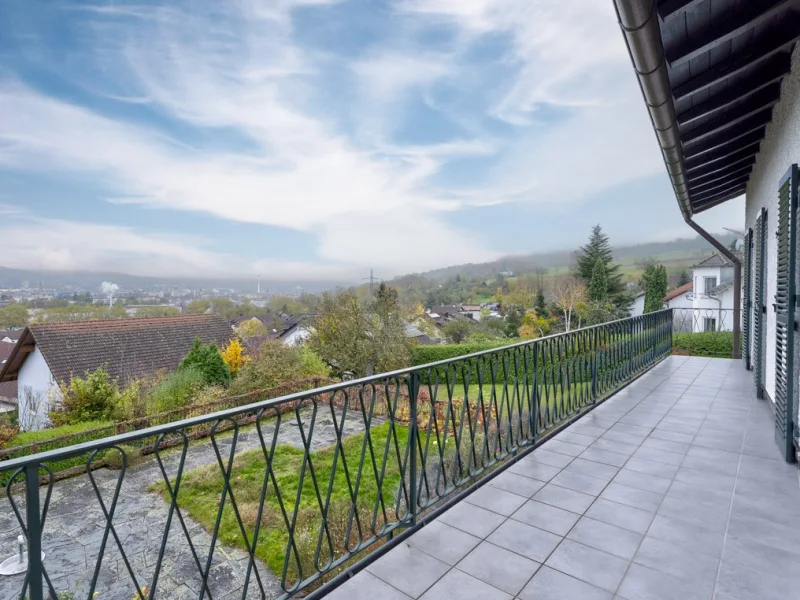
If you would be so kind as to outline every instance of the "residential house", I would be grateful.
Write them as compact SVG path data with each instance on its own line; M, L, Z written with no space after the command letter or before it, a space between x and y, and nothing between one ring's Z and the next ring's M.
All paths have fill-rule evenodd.
M734 305L734 265L733 261L721 254L717 253L693 266L693 287L691 312L692 332L727 331L732 331L734 323L733 313ZM691 311L681 311L687 313Z
M482 307L478 304L462 304L460 314L471 318L476 321L481 321L481 311Z
M416 326L410 323L405 323L405 337L421 345L428 345L437 343L438 342L427 335Z
M149 376L160 370L174 370L191 348L195 339L224 346L234 335L228 322L215 315L185 315L172 317L32 324L26 328L0 371L0 383L16 381L18 389L19 420L24 429L39 429L49 424L48 414L60 398L60 384L68 382L72 376L79 376L103 367L123 384L135 379Z
M300 346L308 340L315 330L313 326L315 315L299 315L288 318L284 324L284 329L277 337L285 346Z
M664 308L683 309L692 309L692 304L691 293L693 284L691 282L667 292L663 299L664 304ZM631 310L630 316L641 316L644 312L645 292L639 292L635 297Z

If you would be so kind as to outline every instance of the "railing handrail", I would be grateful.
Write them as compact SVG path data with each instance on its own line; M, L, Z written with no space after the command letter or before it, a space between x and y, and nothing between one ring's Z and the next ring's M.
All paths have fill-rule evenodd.
M382 373L260 401L238 407L218 411L197 417L192 417L135 431L110 436L73 445L0 462L0 472L5 472L48 461L68 458L96 450L105 449L115 445L122 445L145 438L165 434L215 421L224 421L241 414L264 411L281 405L306 399L316 395L333 393L350 388L374 384L380 382L385 385L391 385L391 381L418 371L446 366L453 363L479 358L486 355L541 343L547 340L566 336L599 328L604 328L644 318L645 316L662 314L674 310L670 308L621 319L519 342L438 361Z

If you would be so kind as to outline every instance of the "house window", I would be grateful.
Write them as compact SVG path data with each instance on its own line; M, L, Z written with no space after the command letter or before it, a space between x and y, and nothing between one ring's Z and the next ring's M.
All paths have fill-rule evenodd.
M707 295L711 294L711 290L717 286L717 277L704 277L704 293Z
M704 331L709 332L716 331L716 318L706 317L704 319Z

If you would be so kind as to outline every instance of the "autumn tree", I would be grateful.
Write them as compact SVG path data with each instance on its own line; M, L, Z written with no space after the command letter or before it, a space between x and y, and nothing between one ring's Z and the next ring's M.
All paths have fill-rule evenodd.
M20 304L12 303L0 308L0 328L4 329L15 328L20 328L27 325L29 317L29 313L27 308Z
M442 334L444 335L448 342L458 344L464 342L471 332L472 324L465 318L463 319L455 319L448 322L441 328Z
M268 331L267 328L262 321L254 317L240 323L236 329L238 335L244 338L262 337L268 335Z
M552 322L543 315L538 314L536 311L528 311L523 317L521 325L518 332L521 339L536 339L550 334Z
M395 294L387 293L369 303L362 302L353 290L340 290L333 293L324 293L320 301L319 315L315 325L315 330L309 340L310 347L340 374L351 373L361 376L371 371L383 372L407 366L410 362L411 345L405 334L405 324Z
M209 300L200 299L198 300L193 300L186 304L184 311L187 314L203 314L210 308L211 304Z
M565 330L569 333L573 312L577 304L586 300L586 287L579 281L572 277L563 277L556 280L553 287L553 301L556 307L562 311L565 325Z
M230 342L224 349L221 354L224 361L232 375L234 375L250 361L249 357L245 353L242 343L237 338L233 338Z

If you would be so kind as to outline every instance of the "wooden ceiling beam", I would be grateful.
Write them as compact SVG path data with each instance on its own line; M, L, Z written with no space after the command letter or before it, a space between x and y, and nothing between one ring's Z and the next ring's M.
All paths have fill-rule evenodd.
M778 15L794 4L796 0L779 0L771 4L763 0L749 3L746 10L739 11L724 22L712 28L704 34L690 37L684 45L665 53L670 67L675 68L687 63L691 60L739 36L766 21Z

